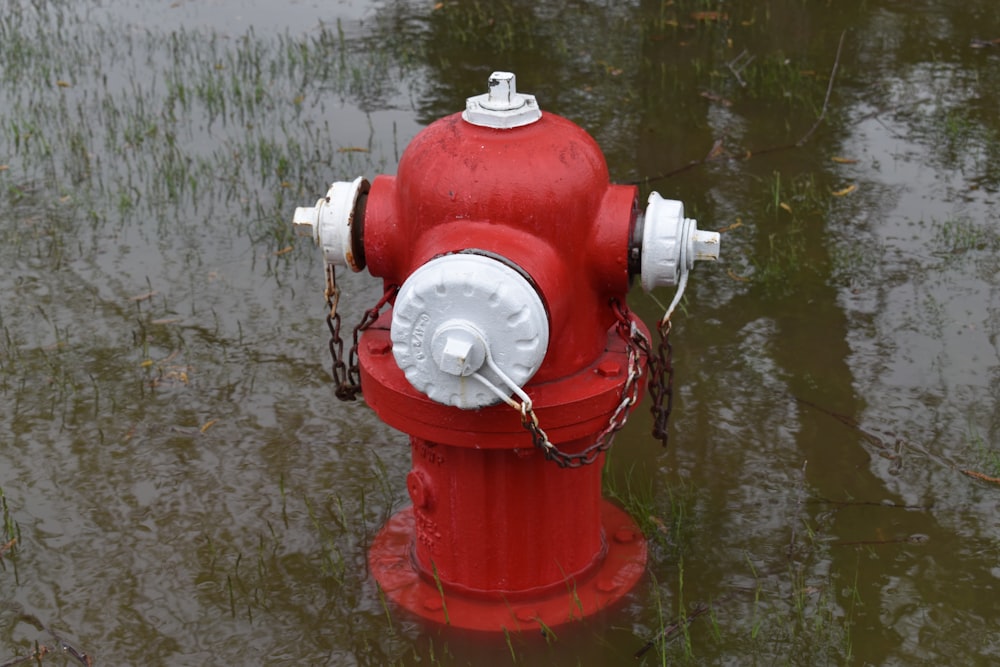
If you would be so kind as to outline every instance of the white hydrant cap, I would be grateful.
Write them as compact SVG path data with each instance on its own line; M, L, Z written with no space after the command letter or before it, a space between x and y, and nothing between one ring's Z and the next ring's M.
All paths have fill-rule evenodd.
M719 257L720 233L698 230L696 220L684 218L683 204L679 201L664 199L654 191L649 197L644 220L641 259L641 285L647 292L658 286L675 286L679 284L682 274L692 269L695 261L700 260L716 261Z
M394 304L390 332L395 360L412 387L437 402L470 410L500 402L497 390L510 397L512 383L522 388L539 368L547 350L549 331L547 314L543 302L532 285L515 269L496 259L472 253L459 253L435 258L417 269L404 281Z
M325 198L319 199L314 207L296 207L293 219L293 225L311 235L316 243L322 246L325 260L329 264L349 267L354 271L361 271L362 266L354 255L352 245L352 234L356 204L360 195L368 192L369 184L362 176L351 182L334 182L329 189Z
M510 72L497 71L492 73L488 81L488 94L468 98L466 109L462 115L464 120L474 125L498 129L510 129L534 123L542 117L534 95L516 93L516 76Z

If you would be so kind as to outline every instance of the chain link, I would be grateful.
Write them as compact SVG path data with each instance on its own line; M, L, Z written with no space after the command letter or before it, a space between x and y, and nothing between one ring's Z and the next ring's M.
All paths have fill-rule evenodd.
M646 386L651 398L651 413L653 417L652 435L662 443L663 447L667 446L669 437L668 422L673 407L673 389L674 369L672 363L672 346L669 339L672 326L670 319L663 319L658 325L659 340L655 354L650 350L648 354L648 360L650 371L650 379Z
M529 401L523 401L520 406L522 426L531 434L533 445L543 453L546 459L554 462L562 468L577 468L594 463L611 446L614 435L625 425L630 410L639 400L640 383L644 370L644 365L649 365L651 373L650 389L653 398L654 434L666 444L666 423L671 408L672 380L671 349L669 343L663 344L666 339L661 328L661 342L656 356L653 355L649 338L636 324L626 305L616 299L611 299L611 305L617 318L616 330L625 343L627 348L628 368L620 399L607 424L592 445L577 453L565 453L550 442L546 434L540 427L538 418ZM664 395L668 398L667 408L663 408L661 401ZM669 320L665 320L665 332L669 336Z
M340 295L340 290L336 283L334 266L329 263L326 267L326 287L324 293L328 309L326 321L331 334L329 348L332 360L332 372L336 386L335 395L340 401L354 401L361 391L358 351L360 333L369 327L377 320L382 309L398 292L400 286L394 285L388 287L379 302L373 307L365 311L358 325L354 327L352 335L352 346L349 351L348 362L344 361L344 342L341 336L341 317L337 311Z

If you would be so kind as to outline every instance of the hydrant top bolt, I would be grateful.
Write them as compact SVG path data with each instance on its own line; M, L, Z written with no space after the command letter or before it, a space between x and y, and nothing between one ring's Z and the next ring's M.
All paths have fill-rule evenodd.
M531 124L539 120L542 115L534 95L516 93L516 79L514 73L499 71L491 74L488 83L488 93L473 97L467 98L467 106L462 116L465 121L478 126L497 129L510 129Z
M486 100L479 103L482 107L492 110L500 111L516 109L525 105L525 98L516 92L516 78L514 74L509 72L494 72L488 82L489 89Z

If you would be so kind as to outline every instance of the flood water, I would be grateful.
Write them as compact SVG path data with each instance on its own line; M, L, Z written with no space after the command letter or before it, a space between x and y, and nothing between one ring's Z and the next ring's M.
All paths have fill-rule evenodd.
M489 2L475 0L270 3L0 0L0 329L0 663L57 665L716 664L992 664L1000 660L1000 221L1000 16L993 0ZM567 116L595 136L607 156L612 179L681 200L702 229L722 230L722 261L697 267L674 324L675 401L666 451L651 435L647 399L618 436L608 463L608 493L629 496L649 539L649 572L619 608L542 637L522 634L474 637L422 623L385 604L366 568L366 547L389 515L407 505L408 441L363 405L335 401L329 367L321 253L291 230L292 211L323 194L331 181L394 172L401 153L420 128L463 107L497 69L512 70L545 111ZM380 282L363 274L344 275L341 311L351 324L382 295ZM634 288L629 305L652 325L673 294Z

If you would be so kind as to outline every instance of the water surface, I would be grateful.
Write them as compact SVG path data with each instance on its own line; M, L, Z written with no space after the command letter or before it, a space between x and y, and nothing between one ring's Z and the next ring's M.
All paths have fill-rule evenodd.
M254 3L7 2L0 10L0 290L0 482L5 504L0 545L16 538L0 562L0 663L49 647L48 663L125 665L280 664L988 664L999 659L1000 358L1000 229L996 215L1000 170L1000 19L992 2L629 2L426 2ZM385 606L365 568L365 548L388 515L406 504L407 437L380 424L362 403L336 403L328 370L320 253L290 230L291 212L325 192L330 181L391 172L419 127L461 109L494 69L510 69L546 110L567 116L596 136L615 179L682 200L702 228L723 230L723 261L698 267L674 324L676 399L667 451L652 438L645 404L618 438L610 460L609 493L629 487L650 541L649 576L618 610L542 637L471 638L420 623ZM344 318L351 323L381 295L378 282L361 274L342 277ZM629 305L652 324L672 294L634 290Z

